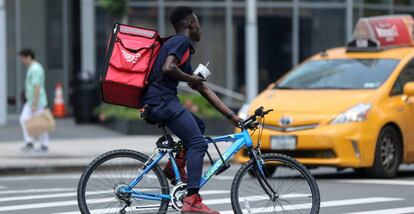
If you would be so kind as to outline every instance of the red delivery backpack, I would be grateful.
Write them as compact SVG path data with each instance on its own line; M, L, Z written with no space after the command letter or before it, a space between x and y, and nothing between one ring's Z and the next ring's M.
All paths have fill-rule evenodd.
M101 77L101 81L102 97L104 102L112 104L135 108L139 108L139 101L144 89L148 83L148 78L160 50L162 43L168 39L162 39L156 31L148 29L121 24L115 24L107 49L105 59L104 71ZM189 57L189 49L183 57L180 63L181 66Z

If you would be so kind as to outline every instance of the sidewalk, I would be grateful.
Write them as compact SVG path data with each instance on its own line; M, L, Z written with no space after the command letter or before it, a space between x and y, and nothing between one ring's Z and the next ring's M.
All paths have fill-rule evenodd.
M74 119L72 118L67 118L63 119L56 119L56 128L50 135L51 140L53 141L57 139L69 139L92 138L102 138L109 137L122 136L122 134L108 129L96 124L75 124ZM23 141L22 131L18 119L18 115L10 116L6 125L0 125L0 145L2 142L19 141ZM0 153L1 156L1 150Z
M151 156L154 151L155 143L161 135L148 136L142 135L126 136L98 125L94 124L89 124L83 125L75 124L72 118L61 119L57 120L57 128L51 133L49 149L49 152L45 154L30 154L24 153L20 150L23 145L21 130L17 118L11 118L6 126L0 126L0 175L7 173L25 173L52 172L74 170L78 170L82 169L95 158L108 151L118 149L128 149L135 150ZM218 159L219 157L212 144L209 150L214 159ZM223 151L230 146L230 143L218 143L220 150ZM167 158L163 158L162 163L166 162ZM207 156L204 161L208 162ZM40 146L36 143L35 146Z
M115 137L99 138L77 139L69 139L53 140L50 145L50 151L46 154L27 154L20 151L22 143L18 141L12 142L6 142L0 143L0 174L11 173L25 173L48 172L75 170L83 169L88 163L101 154L108 151L116 149L132 149L149 155L154 153L155 143L159 136L134 136L132 137ZM213 146L211 145L209 150L214 159L218 159L218 155ZM229 143L219 143L218 146L223 151L231 144ZM166 162L167 158L163 158L163 162ZM207 163L208 159L206 156L205 160Z

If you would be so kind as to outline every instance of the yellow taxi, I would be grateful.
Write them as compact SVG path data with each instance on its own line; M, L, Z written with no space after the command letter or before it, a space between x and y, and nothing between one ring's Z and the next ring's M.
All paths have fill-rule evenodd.
M407 15L364 18L358 21L354 33L354 40L344 47L324 51L308 59L271 85L250 103L243 106L239 113L239 117L245 117L260 105L267 109L275 109L266 118L263 128L261 143L262 152L278 152L292 156L307 166L332 166L340 168L353 168L376 177L391 177L396 176L400 163L414 163L414 61L413 18ZM236 157L237 162L245 162L249 159L246 151L240 151ZM257 142L257 132L251 137Z

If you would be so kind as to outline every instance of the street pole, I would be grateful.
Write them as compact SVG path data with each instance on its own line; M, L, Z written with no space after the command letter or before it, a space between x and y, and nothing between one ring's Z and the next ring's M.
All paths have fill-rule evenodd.
M81 70L82 74L81 75L83 78L94 77L96 72L95 65L95 50L96 52L95 43L95 0L82 0L81 3Z
M16 68L16 77L15 88L16 92L15 93L16 107L15 112L20 112L22 108L23 104L21 97L21 92L24 90L22 85L22 81L25 73L23 73L22 69L22 65L20 59L20 57L16 56L15 64ZM15 0L14 16L15 18L15 54L17 55L19 51L20 51L22 47L21 34L22 34L21 19L22 15L21 10L21 0Z
M299 62L299 27L300 23L299 16L300 16L299 9L299 0L293 0L293 4L292 21L292 29L293 27L292 34L292 67L295 67Z
M161 36L165 37L165 0L158 0L158 31Z
M258 38L257 32L258 34L257 25L257 9L256 0L247 0L246 9L246 33L245 31L246 39L245 45L246 47L245 56L246 69L245 73L246 85L246 101L250 103L258 93L258 41L257 36Z
M232 0L226 0L225 24L225 29L226 27L225 34L226 58L225 69L226 67L225 74L226 79L225 82L225 86L227 89L234 90L234 69L233 62L234 64L233 55L233 50L234 52L233 43L233 23ZM231 101L230 97L226 97L226 101L228 105L232 102Z
M6 82L7 76L7 68L6 63L7 61L6 56L7 58L6 37L6 19L5 2L4 0L0 0L0 47L4 47L0 49L0 125L2 125L6 124L7 120L7 92L6 94L7 86L7 80Z
M353 24L353 0L347 0L346 5L347 5L346 10L346 43L350 42L352 40Z

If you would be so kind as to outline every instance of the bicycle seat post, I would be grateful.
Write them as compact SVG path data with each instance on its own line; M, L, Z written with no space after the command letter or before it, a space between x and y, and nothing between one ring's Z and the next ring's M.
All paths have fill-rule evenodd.
M167 132L164 125L159 125L160 130L161 128L162 133L166 140L167 138Z

